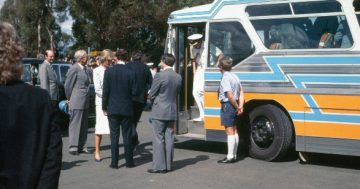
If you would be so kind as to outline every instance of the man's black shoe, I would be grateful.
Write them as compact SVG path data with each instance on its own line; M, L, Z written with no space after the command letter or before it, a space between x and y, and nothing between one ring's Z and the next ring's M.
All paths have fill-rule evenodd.
M113 169L117 169L120 168L116 165L111 165L110 163L109 167Z
M160 173L164 174L167 173L167 170L160 170L152 169L148 169L148 173Z
M227 158L222 159L224 160L219 160L218 163L232 163L236 162L236 159L234 158L229 159Z
M75 156L79 155L79 152L75 151L69 151L69 154L72 155L77 155Z

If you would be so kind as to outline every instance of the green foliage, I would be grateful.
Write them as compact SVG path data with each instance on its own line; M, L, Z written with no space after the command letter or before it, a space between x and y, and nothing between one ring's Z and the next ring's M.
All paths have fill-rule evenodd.
M167 29L167 20L170 13L175 10L202 4L211 3L212 0L123 0L16 0L6 0L4 5L0 13L0 20L4 20L13 24L17 29L22 39L29 56L35 56L37 52L50 48L50 37L48 30L52 33L55 41L55 46L59 51L66 48L67 44L73 44L70 53L77 49L86 49L89 47L94 50L101 50L107 48L114 50L118 48L126 48L128 51L141 50L146 53L149 60L157 62L163 52ZM68 10L74 21L72 28L74 42L70 36L63 33L60 28L58 22L64 22L68 17L67 12ZM41 48L38 47L38 26L41 26Z
M88 46L95 50L101 50L107 48L115 50L118 48L125 48L130 51L139 50L145 52L150 61L158 61L163 52L167 29L167 20L170 13L175 10L188 6L192 6L202 4L210 3L213 1L205 0L192 1L188 0L124 0L120 1L108 0L96 1L98 0L69 0L70 8L70 12L74 19L73 32L76 42L73 48L81 48L86 49Z
M61 50L58 45L59 43L63 43L64 36L59 25L56 21L56 17L57 13L62 16L61 11L65 11L67 6L67 1L65 0L6 0L0 12L0 20L6 21L14 25L18 32L21 38L26 51L26 56L35 57L38 53L50 48L50 34L53 36L54 42L53 41L55 50L59 51ZM40 36L40 42L38 45L38 33ZM40 32L38 32L38 27L40 28Z

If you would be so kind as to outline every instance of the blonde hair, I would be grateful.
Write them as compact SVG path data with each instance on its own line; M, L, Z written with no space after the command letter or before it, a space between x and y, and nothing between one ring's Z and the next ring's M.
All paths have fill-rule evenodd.
M14 27L10 24L6 22L0 22L0 85L6 85L8 82L21 79L22 70L22 66L21 62L23 55L24 50L22 46L19 38Z
M114 58L113 52L109 49L104 49L101 54L101 57L108 60L113 60Z

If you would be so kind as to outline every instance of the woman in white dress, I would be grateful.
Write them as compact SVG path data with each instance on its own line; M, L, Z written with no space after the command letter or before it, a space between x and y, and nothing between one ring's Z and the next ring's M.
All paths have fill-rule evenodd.
M95 159L96 163L101 161L100 152L100 146L103 134L108 134L110 133L108 120L107 116L105 116L102 110L102 101L103 83L104 73L106 69L110 66L113 59L113 56L111 51L106 49L102 51L102 55L99 60L100 66L99 66L93 70L93 77L94 85L96 96L95 100L96 112L95 138Z

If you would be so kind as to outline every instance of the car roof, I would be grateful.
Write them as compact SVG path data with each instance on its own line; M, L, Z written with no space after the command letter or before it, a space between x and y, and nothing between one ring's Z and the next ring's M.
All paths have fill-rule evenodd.
M43 59L31 58L23 58L22 61L23 64L38 64L38 65L43 63L44 61ZM59 60L55 60L52 64L60 65L63 64L70 65L71 67L71 64L64 61Z

